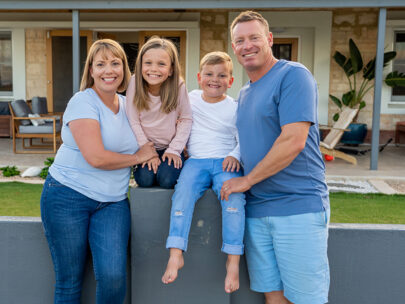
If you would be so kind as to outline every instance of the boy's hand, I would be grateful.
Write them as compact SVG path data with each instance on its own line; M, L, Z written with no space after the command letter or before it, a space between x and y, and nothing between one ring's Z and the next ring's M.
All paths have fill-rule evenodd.
M175 155L177 154L169 153L165 152L162 157L162 161L165 161L166 157L168 160L168 165L170 166L173 161L173 166L177 169L181 168L182 166L182 161L180 157L181 156Z
M235 172L239 172L240 168L240 166L239 161L235 158L231 156L227 156L224 160L222 164L223 171L225 171L230 172L228 171Z
M147 165L149 170L153 170L153 171L156 175L158 167L161 163L161 159L160 161L159 157L155 157L142 164L142 168L146 165Z

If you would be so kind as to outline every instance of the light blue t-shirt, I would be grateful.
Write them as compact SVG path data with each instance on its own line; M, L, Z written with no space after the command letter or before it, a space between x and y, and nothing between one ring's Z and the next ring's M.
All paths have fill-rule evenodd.
M319 136L317 112L318 96L316 83L310 72L302 65L298 63L280 60L260 79L253 83L247 83L239 93L238 104L237 126L240 140L241 158L245 174L249 174L252 170L267 154L281 133L281 126L297 122L311 122L311 125L305 147L301 153L294 159L290 165L274 175L253 186L247 193L246 217L282 216L322 211L329 207L329 197L324 174L325 168L319 148Z
M62 137L63 143L57 153L53 164L49 170L50 174L59 182L91 198L100 202L116 202L125 199L127 195L130 173L130 168L125 168L113 170L104 170L92 167L84 158L77 145L73 137L68 123L77 119L93 119L99 121L103 144L106 150L124 154L134 154L138 149L138 145L135 137L131 129L125 113L125 100L123 96L119 95L119 110L116 115L102 102L94 90L90 88L75 94L68 103L66 110L63 116Z

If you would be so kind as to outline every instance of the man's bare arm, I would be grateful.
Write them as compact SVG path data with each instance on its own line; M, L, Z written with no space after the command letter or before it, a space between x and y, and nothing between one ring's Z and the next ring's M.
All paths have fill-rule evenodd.
M248 175L242 177L234 178L224 182L221 191L221 199L228 200L229 195L234 192L244 192L250 189L254 185L286 168L298 155L305 147L305 145L311 123L309 122L298 122L296 123L287 124L282 127L282 131L279 137L277 138L272 147L266 155L253 169Z

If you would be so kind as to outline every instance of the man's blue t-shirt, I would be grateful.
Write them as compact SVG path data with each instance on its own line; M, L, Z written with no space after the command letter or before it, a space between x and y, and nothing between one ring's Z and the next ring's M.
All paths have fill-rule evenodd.
M245 175L249 174L252 170L267 154L281 133L281 127L287 124L298 122L310 122L311 125L305 147L289 166L272 176L253 186L246 194L247 203L246 212L246 217L282 216L315 212L319 212L329 207L329 197L324 174L325 168L319 148L319 135L317 113L318 96L316 83L310 72L302 65L298 63L280 60L264 76L254 83L247 83L240 92L238 99L239 105L238 109L237 124L240 140L241 158L244 168Z
M103 145L106 150L124 154L134 154L138 149L138 145L135 137L128 122L125 110L125 97L119 95L119 111L115 114L102 102L97 94L93 89L90 88L83 91L76 93L71 99L68 104L63 117L62 138L63 142L56 155L54 162L49 171L52 176L61 183L99 202L115 202L120 201L126 198L128 189L130 174L130 167L113 170L104 170L93 167L85 160L76 143L69 127L69 122L78 119L92 119L99 122Z

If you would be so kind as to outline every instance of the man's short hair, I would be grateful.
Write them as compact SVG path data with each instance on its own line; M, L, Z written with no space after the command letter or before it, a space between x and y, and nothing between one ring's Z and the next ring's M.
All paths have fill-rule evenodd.
M269 25L267 21L260 13L253 11L244 11L239 14L233 21L230 28L231 38L233 38L233 30L235 26L239 23L242 23L256 20L262 24L267 32L269 32Z
M233 71L233 65L232 61L230 57L227 53L219 51L215 51L217 52L211 52L207 54L201 59L199 68L201 73L204 66L207 65L212 65L221 64L223 63L227 65L230 75L232 75Z

